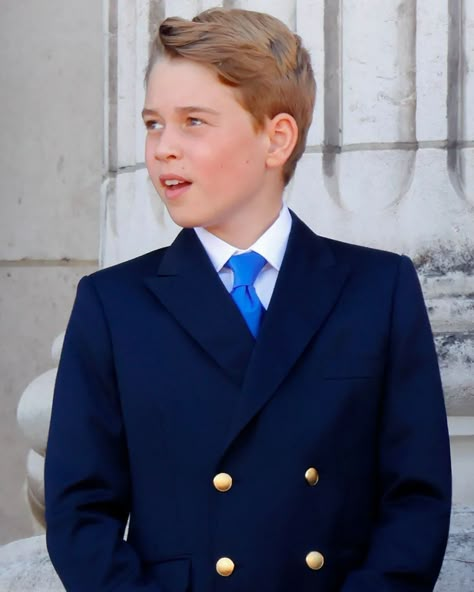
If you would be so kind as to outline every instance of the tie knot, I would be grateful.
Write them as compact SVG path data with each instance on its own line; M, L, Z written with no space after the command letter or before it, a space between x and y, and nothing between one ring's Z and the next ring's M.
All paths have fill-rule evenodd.
M259 273L262 269L266 262L265 258L256 252L251 251L249 252L233 256L228 260L227 265L234 272L234 280L233 289L234 289L240 286L252 286Z

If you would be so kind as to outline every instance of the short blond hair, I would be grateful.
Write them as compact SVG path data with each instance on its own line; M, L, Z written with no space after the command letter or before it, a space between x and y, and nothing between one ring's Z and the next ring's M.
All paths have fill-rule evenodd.
M307 134L312 120L316 91L316 85L309 54L302 44L301 38L278 19L270 15L249 10L214 8L200 13L190 21L177 17L170 17L163 21L153 42L145 78L147 84L153 65L161 57L186 59L208 66L215 72L221 82L235 88L239 102L253 117L257 130L262 128L266 117L271 119L280 113L287 113L294 117L298 127L298 139L293 151L283 168L283 180L286 185L293 176L297 163L305 150Z

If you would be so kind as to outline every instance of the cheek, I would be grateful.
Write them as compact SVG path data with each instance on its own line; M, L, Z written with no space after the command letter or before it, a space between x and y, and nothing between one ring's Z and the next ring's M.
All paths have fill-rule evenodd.
M152 164L152 163L154 159L153 154L154 156L154 151L152 142L148 136L147 137L145 141L145 161L147 165Z
M243 145L241 151L238 153L233 155L228 161L229 175L233 177L237 182L244 183L246 179L250 182L258 180L265 169L265 164L260 151L252 151L250 145Z
M238 178L244 174L262 169L264 161L262 151L262 147L259 142L256 142L255 137L250 137L247 135L240 136L234 135L231 141L227 141L220 146L220 150L216 151L215 168L221 172L234 178Z
M145 163L148 173L149 178L157 193L161 196L162 187L158 177L157 165L157 161L154 155L154 148L151 142L147 141L145 144Z

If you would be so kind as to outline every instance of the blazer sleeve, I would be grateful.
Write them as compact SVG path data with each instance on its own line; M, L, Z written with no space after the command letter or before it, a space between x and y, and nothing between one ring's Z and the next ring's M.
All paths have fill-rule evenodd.
M51 560L66 589L71 592L160 592L160 587L154 581L147 581L136 552L123 538L130 505L130 488L126 441L122 419L113 359L111 338L101 303L91 278L85 276L79 284L75 301L67 329L56 380L45 467L45 485L47 544Z
M390 339L379 438L379 505L373 534L364 566L348 575L341 592L429 592L433 590L440 570L447 542L451 504L451 474L449 440L445 407L433 338L416 271L408 257L401 257L393 299Z

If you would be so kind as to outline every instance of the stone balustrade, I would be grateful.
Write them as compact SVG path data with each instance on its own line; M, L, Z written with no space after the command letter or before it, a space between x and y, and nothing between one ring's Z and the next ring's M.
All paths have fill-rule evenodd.
M26 466L27 480L27 496L32 515L35 522L36 529L44 529L44 464L53 397L53 393L57 370L56 367L42 374L32 381L25 390L18 405L17 418L19 425L25 437L31 448L28 454ZM64 333L55 338L52 348L52 362L58 364L64 337Z

